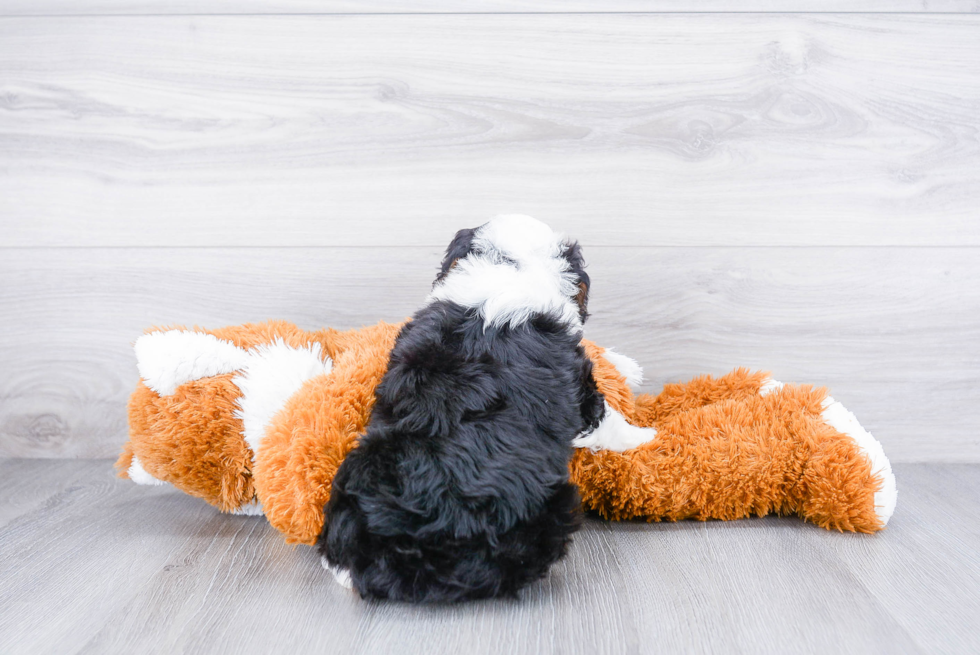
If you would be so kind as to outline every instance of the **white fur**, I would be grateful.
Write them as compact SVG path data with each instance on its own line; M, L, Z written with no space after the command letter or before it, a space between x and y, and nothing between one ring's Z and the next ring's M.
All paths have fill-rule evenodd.
M226 341L221 340L210 334L181 330L171 330L146 334L137 339L134 346L139 373L145 384L161 396L172 395L181 384L203 378L236 371L244 365L248 357L247 352Z
M329 358L322 357L320 344L313 343L306 347L295 348L288 346L280 339L247 351L210 334L181 330L151 332L137 339L134 348L140 374L147 386L162 396L172 395L179 385L202 378L239 371L232 381L241 391L235 416L243 421L244 438L252 450L254 458L271 420L307 379L330 372L332 364ZM139 484L164 484L145 472L134 457L130 477ZM261 508L245 507L235 513L262 514Z
M286 345L280 338L272 343L259 346L249 351L247 360L241 368L241 372L231 380L241 391L235 416L243 421L244 438L252 450L254 459L273 417L283 408L289 398L309 379L330 372L332 365L330 358L322 358L320 343L313 343L306 347L296 348Z
M251 502L247 503L232 511L231 513L235 515L254 516L264 516L264 511L260 502L255 497Z
M591 432L581 434L572 441L573 447L584 448L589 448L594 451L601 450L609 450L617 452L621 452L634 448L651 441L656 438L657 432L655 428L644 428L631 425L622 415L614 410L609 404L605 402L605 414L599 425Z
M897 501L897 490L896 481L889 462L880 443L866 430L860 424L854 414L850 412L839 402L828 396L823 403L822 418L834 429L852 438L870 460L872 474L880 476L883 482L882 489L875 493L875 504L876 512L883 525L887 524L894 512Z
M478 308L486 326L520 325L538 313L553 315L571 329L581 329L578 304L574 301L579 291L578 282L567 261L560 256L564 243L564 237L532 217L520 215L500 215L477 230L473 240L474 252L459 261L442 282L435 287L429 297L429 302L444 300L469 308Z
M131 465L127 472L130 480L135 483L140 485L159 486L168 484L167 482L157 479L145 470L142 466L138 458L134 456L131 461Z
M634 360L624 355L614 352L611 348L606 348L602 355L606 360L613 364L619 374L625 377L627 385L634 389L638 388L643 383L643 368Z
M331 567L325 556L321 556L321 566L326 570L330 571L334 577L336 582L346 589L350 590L353 588L350 574L348 570Z
M784 387L784 383L768 378L767 378L761 386L759 390L759 395L766 396L771 393L779 391Z

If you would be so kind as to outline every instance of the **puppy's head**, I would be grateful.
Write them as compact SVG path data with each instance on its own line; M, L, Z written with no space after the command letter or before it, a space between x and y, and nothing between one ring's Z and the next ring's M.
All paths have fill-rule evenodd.
M486 326L519 325L536 314L549 314L566 324L570 329L580 328L588 316L587 311L590 281L578 243L565 238L534 218L522 215L500 215L478 228L460 230L449 245L433 286L429 301L447 301L479 310Z

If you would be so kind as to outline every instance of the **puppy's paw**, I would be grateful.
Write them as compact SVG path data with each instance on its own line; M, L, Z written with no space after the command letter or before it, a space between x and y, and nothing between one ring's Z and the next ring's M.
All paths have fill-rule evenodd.
M593 431L581 434L572 441L572 446L579 448L589 448L594 451L605 450L620 452L632 449L656 439L657 433L656 429L635 426L627 422L625 418L606 403L604 417L599 425Z
M349 571L331 566L325 556L321 556L321 566L332 574L336 582L343 587L349 590L353 589L352 581Z

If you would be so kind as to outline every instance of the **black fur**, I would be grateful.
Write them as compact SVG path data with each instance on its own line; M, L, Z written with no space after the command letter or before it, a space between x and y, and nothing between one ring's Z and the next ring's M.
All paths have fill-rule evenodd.
M590 363L576 335L550 316L538 315L519 327L486 327L477 312L448 302L436 302L419 311L402 330L391 353L389 368L378 389L368 430L335 475L319 547L331 565L349 570L354 587L362 596L417 602L449 601L514 595L525 585L544 576L551 564L562 557L579 522L580 501L576 488L567 481L572 439L585 429L597 425L603 415L603 399L596 388ZM453 240L439 275L444 278L456 260L468 253L473 231L463 231ZM571 264L588 285L578 247L568 247Z
M577 242L571 242L565 246L562 253L562 257L569 262L570 268L576 275L579 281L580 289L580 293L577 299L579 307L580 320L584 323L589 315L587 310L588 302L588 296L590 288L590 278L585 270L585 264L581 249Z
M477 229L464 229L457 232L454 238L448 247L443 260L440 266L440 270L433 284L437 284L445 278L449 272L459 259L463 258L471 252L473 240Z

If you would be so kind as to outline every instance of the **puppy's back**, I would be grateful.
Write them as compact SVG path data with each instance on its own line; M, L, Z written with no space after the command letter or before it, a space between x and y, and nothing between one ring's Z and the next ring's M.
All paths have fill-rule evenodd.
M364 596L413 601L447 601L509 595L542 576L564 554L579 520L578 491L567 481L570 440L584 428L583 402L588 405L589 382L594 393L590 364L579 344L579 335L568 331L560 322L543 315L517 326L487 327L475 311L439 301L420 311L403 329L392 352L389 370L378 389L369 429L335 476L320 546L330 564L348 570L355 588Z

